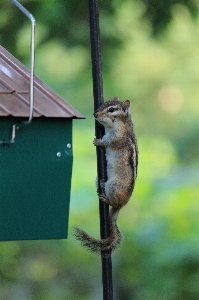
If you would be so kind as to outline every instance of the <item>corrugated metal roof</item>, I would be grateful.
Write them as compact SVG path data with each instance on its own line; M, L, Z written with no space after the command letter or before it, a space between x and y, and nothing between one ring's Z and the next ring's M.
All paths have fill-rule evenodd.
M7 116L11 115L15 117L29 117L29 97L30 75L30 71L20 62L1 46L0 47L0 116ZM43 116L48 117L79 118L83 118L85 117L75 109L49 87L38 78L39 77L34 76L34 104L33 117L39 117Z

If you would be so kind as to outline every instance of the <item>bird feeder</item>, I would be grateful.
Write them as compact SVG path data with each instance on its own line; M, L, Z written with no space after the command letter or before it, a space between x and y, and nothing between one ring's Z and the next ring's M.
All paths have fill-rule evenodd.
M71 106L38 78L34 75L34 97L33 120L28 126L24 125L29 115L29 101L30 71L20 62L0 45L0 241L16 240L55 239L67 238L69 209L72 168L72 162L73 158L72 153L73 144L72 139L72 120L75 118L80 119L84 118L78 111Z

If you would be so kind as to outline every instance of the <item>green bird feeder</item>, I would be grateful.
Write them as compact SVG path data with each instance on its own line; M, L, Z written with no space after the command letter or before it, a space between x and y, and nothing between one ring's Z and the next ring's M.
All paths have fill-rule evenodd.
M73 145L72 138L72 118L83 119L84 117L38 78L34 75L34 96L33 119L31 123L26 126L30 107L29 99L30 95L30 71L14 57L2 47L0 45L0 241L19 240L60 239L67 238L70 196L73 157L72 152Z

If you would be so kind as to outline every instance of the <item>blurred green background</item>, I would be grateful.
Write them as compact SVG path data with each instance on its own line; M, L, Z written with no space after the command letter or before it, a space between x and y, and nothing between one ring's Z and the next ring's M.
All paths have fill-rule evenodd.
M109 100L118 95L120 100L131 99L132 117L137 135L139 148L139 165L137 182L131 201L121 210L118 220L118 224L125 237L123 245L113 255L114 300L199 300L199 294L199 129L199 5L197 0L99 0L104 89L105 100ZM73 138L74 142L74 158L70 213L69 236L67 240L45 241L0 242L0 300L98 300L102 299L101 268L100 257L90 254L75 241L71 234L71 229L75 225L85 229L94 236L99 236L99 224L98 201L95 188L96 166L95 148L92 143L94 136L93 102L87 1L52 0L20 1L35 17L37 22L36 35L36 62L35 73L73 106L86 116L86 120L74 120ZM9 1L0 1L0 44L29 67L30 23Z

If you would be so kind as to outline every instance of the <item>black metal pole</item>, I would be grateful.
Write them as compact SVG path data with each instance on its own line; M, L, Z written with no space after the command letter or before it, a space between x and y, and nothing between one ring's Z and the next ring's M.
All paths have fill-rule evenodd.
M98 0L89 0L90 31L91 51L92 67L93 87L94 107L94 111L101 106L104 101L103 98L103 91L102 68L101 60L100 41L99 14L98 9ZM101 251L102 271L103 295L103 300L113 300L112 268L111 251ZM100 215L100 228L101 238L103 239L107 238L110 234L109 213L109 208L107 204L101 201L100 201L99 205ZM107 177L106 168L105 150L101 147L96 147L97 161L98 183L99 188L99 192L101 192L101 188L99 184L100 180L105 181ZM95 122L95 130L96 138L101 138L104 134L104 128L99 123Z

